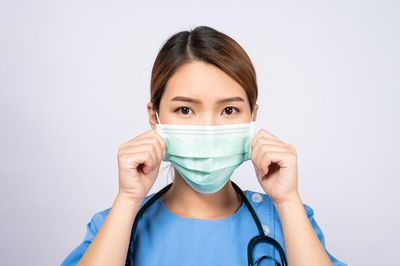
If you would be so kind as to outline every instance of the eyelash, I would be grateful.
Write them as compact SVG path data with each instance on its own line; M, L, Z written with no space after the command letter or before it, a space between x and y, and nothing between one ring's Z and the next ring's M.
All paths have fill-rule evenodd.
M191 108L184 106L180 107L179 107L174 110L174 112L177 112L183 108L187 108L191 110ZM236 113L239 113L240 111L238 108L230 106L226 107L224 109L224 112L226 108L231 108L235 109ZM184 115L186 115L185 113ZM232 113L231 115L233 115Z

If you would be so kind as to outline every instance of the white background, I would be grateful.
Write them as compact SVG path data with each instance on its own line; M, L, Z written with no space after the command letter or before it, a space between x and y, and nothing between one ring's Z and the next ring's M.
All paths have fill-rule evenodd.
M111 207L118 190L117 150L119 145L150 129L146 107L150 97L149 84L152 65L160 47L174 33L201 25L210 26L231 36L247 51L255 66L259 88L257 127L266 129L283 141L294 145L298 151L299 189L303 201L314 209L316 219L324 233L327 248L336 258L352 265L394 265L397 260L399 229L399 106L400 21L398 1L223 1L26 1L2 1L0 5L0 160L1 164L0 205L0 265L58 265L83 239L88 221L97 212ZM251 163L247 161L236 170L232 178L244 189L262 192ZM163 164L161 173L151 193L155 192L170 181Z

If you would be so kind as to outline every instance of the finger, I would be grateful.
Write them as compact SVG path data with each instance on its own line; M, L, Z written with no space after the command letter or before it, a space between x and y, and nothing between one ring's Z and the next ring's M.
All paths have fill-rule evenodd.
M166 142L162 136L155 130L153 130L153 133L160 142L161 146L163 150L166 150Z
M161 159L165 156L166 150L162 148L158 140L155 140L155 144L154 142L150 142L150 144L154 146L154 150L156 157L157 162L161 161Z
M124 144L128 144L147 136L151 131L152 130L147 130L149 131L146 131L140 134L124 143Z
M264 157L265 152L270 151L279 150L277 151L282 151L282 147L278 145L274 145L268 144L270 145L256 145L254 151L254 158L251 160L253 161L256 168L256 171L260 174L264 172L264 168L263 167L265 163L263 160L263 155ZM270 163L269 161L269 163L268 166Z
M130 143L142 140L146 138L155 138L159 141L160 145L164 151L165 147L166 149L166 143L165 141L160 134L156 131L152 129L151 129L131 140L127 143Z
M133 149L138 146L142 144L147 144L154 145L156 151L157 157L161 157L160 159L164 157L166 152L166 150L162 148L160 143L159 140L158 140L152 136L150 137L141 139L140 142L137 142L130 144L131 145L124 147L128 149Z
M289 145L278 140L273 139L264 137L260 137L253 143L253 147L254 149L258 146L271 145L280 146L285 148L288 149L290 148Z
M279 142L284 143L281 140L267 131L263 129L260 129L256 135L253 139L251 144L252 146L253 147L256 142L257 142L259 138L267 138L272 139Z
M145 174L147 174L148 173L150 169L154 168L155 165L154 160L150 152L146 152L146 150L145 150L132 154L126 154L122 157L121 158L121 164L128 169L130 169L137 170L138 166L143 164L143 168L142 169Z
M270 158L265 158L264 153L263 155L262 151L259 151L258 157L256 159L256 163L258 168L259 174L260 178L261 177L265 176L268 172L269 166L271 163L272 162L268 159Z
M270 151L291 152L292 151L290 146L286 144L282 143L270 143L270 141L266 139L260 139L259 144L259 145L261 148L262 149L266 149Z
M146 166L154 166L154 164L158 164L158 162L161 161L161 157L160 160L157 159L161 156L157 155L160 151L157 151L157 150L156 146L150 143L151 144L142 143L144 144L139 144L134 147L130 148L125 151L125 153L129 155L130 154L145 153L149 153L149 154L151 158L151 163L150 161L145 163Z
M256 142L253 150L252 151L252 161L257 162L261 152L261 155L266 151L291 152L292 151L290 145L285 144L274 139L266 138L259 138Z
M151 130L151 132L149 132L149 136L152 137L154 137L159 141L160 145L164 151L166 148L166 142L162 136L155 130Z
M157 133L149 133L149 134L138 139L134 142L131 143L127 146L131 146L133 144L135 145L136 143L149 142L153 143L153 142L158 146L160 147L163 152L161 152L161 154L165 153L166 147L167 146L165 140Z
M260 159L261 146L260 145L256 145L252 151L251 155L251 159L253 163L255 169L258 175L260 174L261 170L260 168L261 164L259 163Z
M278 164L280 168L288 168L289 166L288 162L289 160L288 156L289 157L290 155L286 152L278 152L275 151L271 152L266 152L262 154L260 161L258 161L261 170L264 176L265 175L267 174L269 169L269 164L274 163Z

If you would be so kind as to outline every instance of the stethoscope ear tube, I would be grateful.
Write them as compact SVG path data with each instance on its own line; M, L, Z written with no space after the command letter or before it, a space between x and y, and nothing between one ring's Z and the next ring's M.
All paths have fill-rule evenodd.
M231 182L236 191L241 195L243 200L251 214L257 226L259 233L259 235L254 237L249 241L248 248L248 264L249 266L253 266L253 250L255 245L260 242L265 242L270 244L274 246L278 250L280 257L282 265L283 266L287 266L287 263L285 254L281 246L277 241L272 238L265 235L260 221L254 210L246 197L241 189L232 181Z
M287 266L285 254L280 244L275 240L265 235L262 227L257 215L247 199L245 195L241 189L232 181L231 182L235 189L241 196L243 200L251 214L257 226L260 235L255 236L249 241L247 253L248 253L248 265L253 266L253 250L255 245L260 242L265 242L270 244L277 248L279 253L282 264L282 266ZM153 196L141 207L136 216L132 227L126 259L125 266L131 266L131 260L133 253L133 246L134 234L136 230L139 220L143 214L146 209L155 201L171 187L173 183L170 183L158 192Z
M153 196L141 207L136 216L132 227L129 243L125 266L131 266L131 256L133 253L132 248L133 250L133 244L134 234L136 230L138 222L141 217L146 209L163 194L172 186L172 182L159 191Z

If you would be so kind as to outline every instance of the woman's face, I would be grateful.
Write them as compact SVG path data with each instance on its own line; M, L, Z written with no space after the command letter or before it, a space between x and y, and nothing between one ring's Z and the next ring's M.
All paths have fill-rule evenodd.
M245 90L234 80L221 70L213 65L199 61L195 61L184 65L177 70L167 83L163 96L161 97L159 109L159 118L161 124L202 125L217 125L243 123L249 123L251 118L250 107ZM149 102L148 107L150 118L150 124L154 129L157 122L155 113L152 109L152 104ZM253 120L255 120L258 107L256 103L254 109Z

